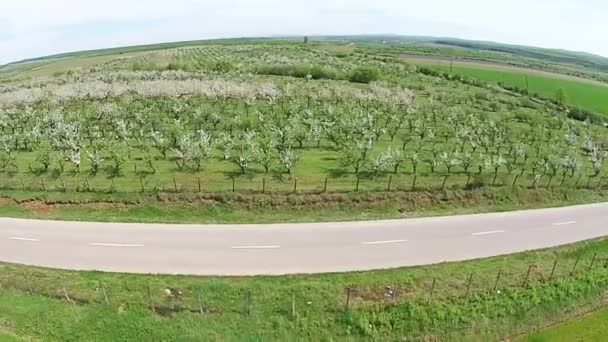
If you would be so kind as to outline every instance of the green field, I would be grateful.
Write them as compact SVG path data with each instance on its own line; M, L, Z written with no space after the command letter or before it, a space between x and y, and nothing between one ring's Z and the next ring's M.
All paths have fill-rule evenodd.
M494 70L489 66L481 66L477 67L455 63L452 72L463 76L473 77L485 81L495 83L499 82L507 86L523 89L528 89L530 93L536 93L544 98L555 99L558 89L564 89L566 96L566 103L572 106L581 108L603 114L608 116L608 83L605 85L600 85L584 81L568 80L558 75L554 77L536 74L532 71L528 73L518 71L500 70ZM450 67L445 65L435 67L445 72L449 72Z
M451 263L432 266L356 273L275 277L203 277L113 274L96 272L73 272L0 264L0 334L17 336L26 339L59 340L123 340L128 341L181 339L186 340L344 340L399 340L406 336L415 340L439 339L496 340L536 330L554 322L556 316L563 320L576 315L581 308L592 307L606 300L605 289L608 284L607 254L608 240L597 240L565 247L460 263ZM347 307L348 288L351 288Z
M526 340L530 342L552 342L587 341L600 341L605 339L608 334L608 309L601 309L600 311L592 313L583 317L567 323L553 327L530 336Z

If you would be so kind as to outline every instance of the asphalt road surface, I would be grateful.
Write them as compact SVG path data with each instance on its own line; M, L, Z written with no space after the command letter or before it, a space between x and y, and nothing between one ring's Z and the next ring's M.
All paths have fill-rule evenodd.
M339 272L388 268L473 259L562 245L608 235L608 203L581 206L490 214L380 221L296 224L218 225L176 225L97 223L45 221L0 218L0 261L64 269L141 273L212 275L247 275Z

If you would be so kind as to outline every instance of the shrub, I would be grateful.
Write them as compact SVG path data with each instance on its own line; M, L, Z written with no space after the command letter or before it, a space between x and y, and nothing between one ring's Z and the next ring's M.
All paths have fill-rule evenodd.
M595 124L603 124L608 121L601 115L581 108L570 108L570 109L567 115L569 118L580 121L588 121Z
M213 71L225 73L232 71L234 68L232 64L230 62L226 61L219 61L215 63L211 68Z
M312 77L314 79L338 79L337 73L333 70L332 70L318 66L313 66L315 67L311 68L309 73Z
M359 67L352 72L349 78L350 82L361 83L369 83L378 80L379 76L379 72L377 69L369 67Z
M437 71L433 69L426 67L419 67L418 70L421 73L428 76L440 77L441 76L440 72Z
M254 72L257 74L281 76L287 76L291 77L306 78L309 74L314 79L339 79L338 73L334 70L318 66L292 65L259 65L254 68Z
M348 57L352 55L352 53L341 51L339 52L337 52L335 56L338 58L344 58Z

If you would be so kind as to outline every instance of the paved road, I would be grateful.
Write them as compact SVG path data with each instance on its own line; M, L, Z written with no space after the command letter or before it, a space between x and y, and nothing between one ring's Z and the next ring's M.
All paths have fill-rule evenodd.
M608 235L608 203L582 206L492 214L382 221L300 224L246 225L162 225L140 224L85 223L25 220L0 218L0 261L65 269L149 273L213 275L243 275L313 273L364 270L428 264L486 257L560 245Z

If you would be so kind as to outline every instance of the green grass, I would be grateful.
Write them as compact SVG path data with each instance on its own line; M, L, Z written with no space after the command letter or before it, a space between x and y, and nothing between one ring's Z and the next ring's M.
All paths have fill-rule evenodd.
M548 329L532 335L527 338L527 341L531 342L560 341L566 342L571 341L600 341L605 339L608 334L608 308L605 308L576 320L560 325Z
M551 99L555 99L556 93L560 88L565 91L567 99L566 101L569 105L608 115L608 83L604 86L582 81L563 79L563 77L557 76L553 77L541 75L536 75L533 71L529 73L516 71L500 70L492 70L490 66L483 66L477 67L469 65L454 64L453 73L471 77L494 83L500 82L505 85L512 87L517 87L523 89L529 89L529 92L538 94L543 97ZM449 66L442 65L434 67L446 72L449 71Z
M534 330L554 321L556 316L566 320L583 307L607 300L603 292L608 282L608 269L603 267L607 257L608 240L597 240L558 248L473 261L412 268L353 273L272 277L203 277L120 274L60 271L5 264L0 266L0 331L10 336L48 340L227 340L232 341L275 340L370 340L433 339L495 340ZM347 286L352 288L348 312L345 307ZM164 291L170 288L182 294L170 297ZM558 260L554 275L550 278L554 260ZM431 299L430 291L434 278L436 285ZM472 272L473 278L467 295L468 280ZM502 271L496 291L496 275ZM394 299L391 291L396 288ZM107 306L104 289L108 298Z
M169 223L258 223L303 222L387 219L427 216L478 213L561 206L608 201L606 190L591 189L537 188L538 189L508 188L488 188L469 191L460 190L439 192L378 192L307 194L235 194L229 193L199 194L151 193L147 194L115 193L78 193L19 191L0 190L0 216L6 217L87 221Z

